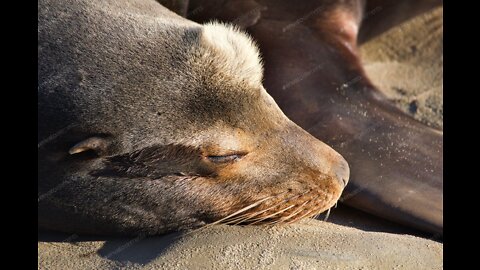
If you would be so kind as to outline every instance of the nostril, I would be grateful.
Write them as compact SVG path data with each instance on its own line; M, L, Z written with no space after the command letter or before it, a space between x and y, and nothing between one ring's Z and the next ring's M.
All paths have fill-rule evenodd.
M342 158L339 163L335 171L335 173L338 179L343 185L344 187L348 184L349 176L350 172L348 164L345 159Z

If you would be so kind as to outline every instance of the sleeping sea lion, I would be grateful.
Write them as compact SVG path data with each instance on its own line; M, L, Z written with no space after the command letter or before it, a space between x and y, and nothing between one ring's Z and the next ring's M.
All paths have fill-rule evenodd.
M198 24L176 15L153 0L40 0L38 8L38 222L41 229L90 234L155 234L198 227L211 223L242 224L285 224L316 215L330 208L337 202L349 178L349 166L342 156L288 119L262 86L263 69L258 50L250 37L234 27L219 23Z

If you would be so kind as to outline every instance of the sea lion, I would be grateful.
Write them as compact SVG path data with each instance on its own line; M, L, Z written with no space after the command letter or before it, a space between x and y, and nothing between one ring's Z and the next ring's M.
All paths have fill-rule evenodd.
M38 8L38 222L41 229L90 234L155 234L198 227L211 223L242 224L286 224L321 213L336 203L349 178L349 165L340 154L302 129L286 117L262 86L263 69L257 48L250 37L233 27L219 23L198 24L176 15L153 0L40 0Z
M387 219L439 236L443 234L443 136L441 131L429 127L415 120L398 109L376 88L365 74L357 50L357 42L366 40L415 14L441 4L441 1L422 0L420 4L409 1L302 1L301 5L294 1L282 0L217 1L213 0L200 1L190 0L189 19L199 22L215 19L234 23L245 28L257 41L265 61L265 87L288 117L317 138L332 146L348 160L351 168L351 180L340 201L348 205ZM364 34L358 40L359 32ZM362 24L366 22L363 33Z

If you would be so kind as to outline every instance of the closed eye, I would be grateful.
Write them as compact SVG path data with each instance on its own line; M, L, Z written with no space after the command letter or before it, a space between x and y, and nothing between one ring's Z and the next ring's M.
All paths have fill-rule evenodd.
M237 161L245 155L243 154L233 154L229 155L213 155L207 156L207 159L214 163L226 163L233 162Z

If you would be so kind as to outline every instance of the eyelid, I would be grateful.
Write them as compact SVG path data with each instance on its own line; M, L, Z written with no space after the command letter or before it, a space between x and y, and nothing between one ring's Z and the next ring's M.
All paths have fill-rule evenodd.
M222 155L210 155L206 157L209 160L214 163L224 163L233 162L237 161L242 158L245 154L241 153L234 153L236 154Z

